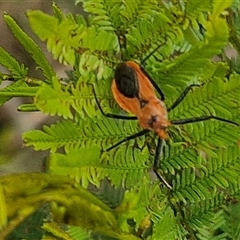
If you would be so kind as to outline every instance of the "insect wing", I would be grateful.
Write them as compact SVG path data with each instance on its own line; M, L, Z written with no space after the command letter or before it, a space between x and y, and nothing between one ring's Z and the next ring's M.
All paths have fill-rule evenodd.
M141 110L138 98L129 98L124 95L118 90L115 80L114 80L112 84L112 92L115 100L122 109L128 112L138 116L140 114Z
M139 91L138 95L140 100L143 100L148 102L151 98L155 97L156 94L153 86L148 77L142 70L140 66L136 63L132 61L128 61L127 64L129 66L134 70L137 76L138 85L139 87Z
M123 62L119 64L118 64L116 68L115 75L115 81L118 91L128 98L133 98L137 97L138 98L139 91L138 78L136 71L130 66L127 63Z
M132 113L138 116L141 116L142 108L148 103L151 98L155 96L154 88L148 78L142 70L138 64L132 61L127 62L118 64L115 74L115 78L112 84L112 90L114 98L121 108L128 112Z

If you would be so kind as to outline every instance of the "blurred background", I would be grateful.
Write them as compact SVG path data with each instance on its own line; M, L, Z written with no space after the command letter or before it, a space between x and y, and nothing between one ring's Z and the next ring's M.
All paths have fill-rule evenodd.
M0 175L4 175L16 172L41 171L44 171L45 161L47 156L47 152L36 152L31 148L23 147L22 133L32 129L41 128L43 124L48 124L54 120L39 112L26 113L17 111L17 107L22 103L30 101L30 99L22 98L14 98L0 107ZM12 16L22 29L34 39L45 53L52 66L60 77L64 77L66 68L62 65L59 65L46 50L45 43L42 43L34 34L29 27L28 20L25 13L30 9L36 9L41 10L52 15L52 1L48 0L0 0L0 46L6 50L21 63L23 63L30 69L29 76L34 77L41 77L34 64L30 56L13 36L4 20L3 16L5 11ZM75 0L55 0L55 2L65 15L67 12L75 13L81 13L81 9L79 6L75 6ZM4 82L0 87L1 88L10 83ZM7 73L4 68L0 67L0 71Z

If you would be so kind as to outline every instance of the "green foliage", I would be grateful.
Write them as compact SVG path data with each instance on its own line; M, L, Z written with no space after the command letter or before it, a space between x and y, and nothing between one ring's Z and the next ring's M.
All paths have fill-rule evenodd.
M23 138L26 146L32 146L36 150L49 150L48 175L18 175L15 180L23 182L20 188L5 178L0 181L4 189L0 193L0 210L4 213L0 219L1 226L5 226L10 218L15 218L18 226L21 214L26 218L37 210L45 201L49 203L53 218L46 223L47 216L41 216L44 220L42 236L50 235L64 239L93 239L97 238L136 239L208 239L239 239L239 224L229 225L234 218L239 218L239 214L234 215L234 208L239 209L240 129L234 125L214 120L179 126L173 126L168 129L170 137L163 145L159 171L171 186L171 190L151 176L153 161L151 150L155 150L156 138L153 133L127 142L109 151L103 151L116 143L140 130L137 121L110 119L103 116L97 107L93 92L93 86L104 111L125 115L113 100L110 88L117 62L133 59L144 64L145 69L162 89L166 97L166 105L170 106L187 85L199 83L199 87L195 87L177 107L169 115L170 120L210 115L214 115L240 123L240 79L237 69L227 57L224 48L228 43L234 43L238 37L238 9L235 1L231 9L231 2L207 1L187 1L187 3L172 1L104 1L80 0L75 3L82 3L84 11L90 15L85 19L79 15L65 14L53 3L53 16L37 10L28 11L27 15L31 28L41 40L46 42L47 48L59 62L72 67L67 79L60 79L56 74L37 45L17 24L9 15L5 15L5 19L14 35L31 55L42 73L42 79L34 79L28 76L27 68L18 62L4 50L0 48L0 64L8 70L9 74L0 73L1 81L10 80L14 81L11 85L0 90L0 104L14 97L24 96L33 97L32 103L20 106L19 109L32 109L40 111L51 116L60 116L59 120L49 126L43 126L42 130L34 130L24 133ZM91 189L96 188L94 192L98 198L81 188ZM113 202L113 194L119 196L118 201ZM66 223L65 228L61 228L57 222ZM108 180L108 189L101 184ZM8 233L14 233L11 228L7 228ZM76 182L63 175L75 178ZM17 202L16 196L21 196Z
M11 176L2 177L0 183L1 189L4 189L5 196L1 196L0 203L3 215L7 214L9 218L16 217L11 223L14 224L21 222L23 217L26 218L25 223L21 224L26 227L29 223L29 216L45 202L49 202L53 203L49 206L54 214L54 219L49 219L48 218L49 211L46 210L46 205L41 214L46 216L41 219L47 219L50 224L45 223L44 228L45 231L53 234L55 230L55 236L64 237L66 240L66 234L61 233L60 226L54 225L53 220L60 222L66 221L70 224L80 226L85 229L88 229L117 238L124 239L136 239L138 238L120 231L119 227L117 225L117 214L105 204L86 190L81 188L80 186L73 186L77 183L73 179L60 176L51 176L47 174L35 173L28 174L18 174ZM0 233L0 237L3 239L11 239L11 237L18 238L20 233L9 233L10 228ZM34 237L39 239L39 233L34 232ZM15 182L21 182L21 187L17 186ZM35 220L39 218L35 214ZM43 212L47 212L48 214L43 214ZM38 210L36 214L40 214ZM83 233L83 231L79 230L78 235L80 231ZM23 237L23 232L21 237Z
M6 22L11 30L13 34L26 50L31 55L33 59L42 71L44 76L45 76L47 81L48 80L54 75L54 71L53 70L49 64L47 60L42 51L26 33L20 28L14 20L13 18L6 14L5 14L4 18Z
M20 65L17 61L16 59L15 59L2 48L0 46L0 64L6 68L10 71L14 79L18 80L19 78L24 77L27 75L27 70L23 64Z

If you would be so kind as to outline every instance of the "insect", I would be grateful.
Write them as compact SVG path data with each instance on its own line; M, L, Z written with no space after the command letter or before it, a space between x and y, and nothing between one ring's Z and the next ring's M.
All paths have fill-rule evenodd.
M153 169L157 177L162 180L167 187L171 189L171 187L163 177L159 174L158 169L162 144L162 141L167 139L168 137L166 130L169 126L185 124L213 119L225 122L238 126L240 125L230 120L211 115L207 116L194 117L186 119L174 120L168 120L168 113L178 106L192 88L201 86L197 84L189 85L168 109L164 102L164 95L161 89L140 65L133 61L128 61L117 64L115 75L111 88L114 98L120 107L127 112L132 113L137 116L122 116L104 112L96 96L96 93L94 89L94 94L98 107L103 115L107 117L130 120L138 120L140 125L143 129L143 130L128 137L120 141L107 149L105 150L108 151L127 141L146 134L150 131L154 131L158 137L158 141L154 159ZM155 90L159 93L160 99L155 95Z

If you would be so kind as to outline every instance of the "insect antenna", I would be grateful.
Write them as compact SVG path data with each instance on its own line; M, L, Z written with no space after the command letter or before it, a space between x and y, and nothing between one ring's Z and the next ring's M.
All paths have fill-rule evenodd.
M141 71L147 76L151 83L154 87L160 96L162 101L166 100L165 99L164 93L163 92L159 86L157 84L151 77L144 69L145 68L141 67Z
M145 57L141 60L140 64L141 68L141 71L147 76L149 80L156 90L160 96L162 101L166 100L165 99L164 94L160 87L158 85L145 70L143 67L144 63L157 51L164 45L165 45L165 40L164 42L160 44L152 51Z
M161 48L164 44L165 46L165 41L159 45L145 57L141 60L141 65L143 65L155 52L159 50L159 48Z

